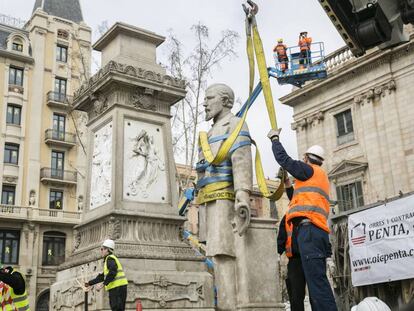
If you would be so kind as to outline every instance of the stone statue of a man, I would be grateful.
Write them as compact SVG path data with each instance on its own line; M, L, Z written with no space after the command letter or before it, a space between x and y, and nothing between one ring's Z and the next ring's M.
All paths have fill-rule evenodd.
M207 256L213 257L215 282L217 288L218 310L236 310L237 285L236 274L236 257L239 255L235 247L235 239L240 237L248 228L250 217L250 192L252 188L252 160L249 131L245 123L240 133L224 161L217 165L210 165L205 159L203 152L200 147L199 160L197 164L198 180L197 187L199 191L197 201L205 205L206 219L206 228ZM208 144L215 156L223 142L233 131L241 119L233 115L231 111L234 101L234 94L231 88L224 84L213 84L207 88L203 105L205 107L206 121L213 120L212 128L208 132ZM239 217L243 208L245 217Z

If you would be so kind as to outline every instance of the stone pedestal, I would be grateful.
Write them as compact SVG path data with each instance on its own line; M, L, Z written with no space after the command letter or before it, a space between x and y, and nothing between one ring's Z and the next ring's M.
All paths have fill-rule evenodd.
M261 311L265 310L274 311L280 311L285 309L281 301L281 292L279 288L279 282L277 244L276 220L272 219L266 219L252 218L251 223L245 235L236 239L236 251L241 255L237 257L237 275L239 287L237 290L237 310Z
M178 216L178 200L170 121L170 107L185 96L185 82L165 75L164 69L156 63L155 48L165 39L153 33L124 24L116 23L93 47L102 52L103 68L76 92L74 98L74 108L88 113L89 118L87 193L83 221L76 229L73 255L60 267L56 282L51 288L51 310L84 310L84 294L79 284L103 271L103 263L99 251L102 241L108 237L116 241L115 253L120 260L128 280L127 310L136 310L135 299L141 299L144 310L214 310L213 276L206 271L205 264L186 243L182 241L180 231L185 219ZM107 293L93 290L89 294L89 310L109 310Z

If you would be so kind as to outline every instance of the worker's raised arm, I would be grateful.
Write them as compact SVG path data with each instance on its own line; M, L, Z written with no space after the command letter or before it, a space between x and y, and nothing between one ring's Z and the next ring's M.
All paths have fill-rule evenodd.
M280 130L271 130L268 135L272 142L272 150L275 158L279 165L292 175L296 179L303 181L307 180L313 176L313 168L309 165L301 161L297 160L293 160L286 152L282 145L279 141L279 137Z

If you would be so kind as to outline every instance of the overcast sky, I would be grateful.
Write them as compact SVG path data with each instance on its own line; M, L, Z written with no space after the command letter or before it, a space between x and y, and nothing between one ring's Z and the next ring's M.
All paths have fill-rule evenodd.
M210 81L226 83L233 88L237 97L241 98L244 102L248 94L248 69L245 45L244 13L241 6L244 1L238 0L157 0L146 1L138 0L81 0L84 20L93 29L93 42L97 39L97 26L107 19L110 27L115 21L120 21L153 31L159 34L166 36L171 28L188 49L192 46L192 34L189 27L199 22L209 26L212 44L218 39L222 30L229 29L236 31L241 35L237 48L238 58L224 62L220 68L214 71ZM266 55L268 67L273 62L272 51L278 37L284 38L288 46L296 45L299 32L307 30L315 42L323 40L327 54L341 47L344 43L324 12L321 7L318 0L256 0L259 6L259 12L257 20ZM272 178L276 174L278 165L274 161L271 149L271 145L266 136L270 128L263 97L260 96L250 111L247 121L252 135L258 144L260 149L265 170L265 175ZM293 110L289 107L281 105L277 99L290 92L291 86L279 86L274 78L271 80L278 124L282 129L281 139L291 157L297 157L296 137L291 128ZM26 20L30 17L35 0L0 0L0 13L13 16ZM161 45L158 51L158 61L163 62L166 55L166 49Z

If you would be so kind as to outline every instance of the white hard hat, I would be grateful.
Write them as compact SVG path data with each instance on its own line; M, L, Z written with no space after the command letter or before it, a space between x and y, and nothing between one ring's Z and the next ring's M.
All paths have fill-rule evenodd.
M314 155L323 160L324 160L324 150L321 146L317 145L314 145L307 149L308 150L304 153Z
M352 307L351 311L391 311L391 309L382 301L376 297L367 297L356 306Z
M112 250L114 250L115 244L113 240L109 239L108 239L104 241L102 245L104 247L108 248Z

